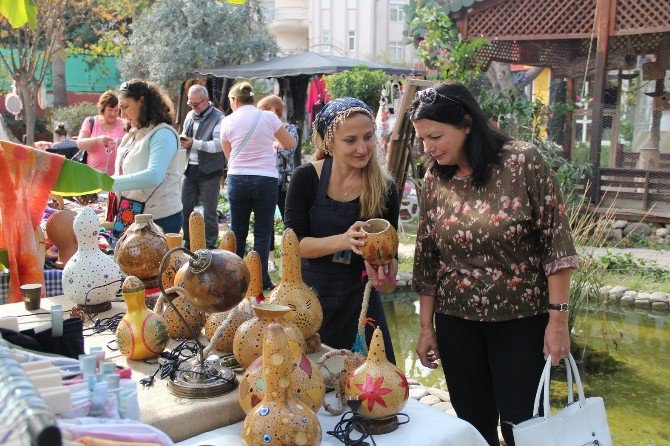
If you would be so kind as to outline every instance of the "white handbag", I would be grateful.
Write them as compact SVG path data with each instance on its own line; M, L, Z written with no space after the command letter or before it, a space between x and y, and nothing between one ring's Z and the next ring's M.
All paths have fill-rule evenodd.
M565 361L568 385L568 405L558 413L552 415L550 411L549 394L551 363L551 356L548 357L538 387L534 404L533 418L513 426L513 435L517 446L588 446L593 445L612 446L612 442L603 399L602 397L595 397L585 398L582 383L573 357L569 354ZM539 417L539 405L540 395L544 389L544 415ZM578 401L573 400L573 387L572 383L573 375L577 386Z

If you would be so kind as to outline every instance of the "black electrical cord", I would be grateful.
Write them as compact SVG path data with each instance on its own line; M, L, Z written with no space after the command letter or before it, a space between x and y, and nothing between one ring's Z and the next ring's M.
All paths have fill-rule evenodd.
M327 431L326 433L333 436L340 441L346 446L368 446L371 444L365 441L369 438L373 446L377 445L371 433L371 424L376 421L382 421L396 417L405 417L405 421L398 421L398 425L407 424L410 420L409 415L402 413L398 413L383 417L369 419L365 418L356 412L360 404L360 400L350 400L346 402L352 409L352 411L345 412L338 423L334 427L332 431ZM353 435L359 435L355 438L351 438L355 430L357 432Z

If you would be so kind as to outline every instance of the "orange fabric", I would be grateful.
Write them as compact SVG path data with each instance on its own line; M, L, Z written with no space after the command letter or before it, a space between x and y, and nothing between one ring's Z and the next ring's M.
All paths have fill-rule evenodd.
M10 288L7 303L22 301L19 285L26 283L43 283L43 264L39 259L35 231L39 225L44 212L49 194L59 175L65 157L6 141L0 141L0 246L9 250Z

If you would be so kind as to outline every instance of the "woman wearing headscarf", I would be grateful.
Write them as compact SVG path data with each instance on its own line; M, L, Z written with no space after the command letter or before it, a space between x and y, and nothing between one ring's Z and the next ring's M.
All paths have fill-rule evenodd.
M396 189L388 174L378 162L373 113L366 104L356 98L339 98L332 101L317 115L313 124L313 140L316 150L312 161L296 169L289 186L285 206L286 226L293 229L300 240L303 280L317 291L324 315L323 323L319 332L324 343L334 348L352 348L355 342L365 285L364 272L377 288L372 291L367 314L382 329L388 360L395 361L391 340L379 292L392 292L395 288L396 261L390 264L387 271L377 271L363 260L359 248L364 245L366 220L372 218L385 218L397 229L399 210L399 201ZM366 326L366 344L371 339L372 327Z

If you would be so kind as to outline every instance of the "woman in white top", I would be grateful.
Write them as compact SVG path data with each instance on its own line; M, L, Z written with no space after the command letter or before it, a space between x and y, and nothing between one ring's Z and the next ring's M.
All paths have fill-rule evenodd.
M142 213L151 214L156 224L166 232L180 232L182 225L182 207L180 189L181 172L177 165L178 135L172 126L173 108L171 100L156 84L137 79L122 83L119 89L119 101L122 117L130 123L131 129L123 139L118 149L115 167L114 184L112 190L121 196L144 204ZM113 228L116 233L125 230L118 221Z
M229 94L229 98L233 113L222 120L221 129L221 137L224 153L228 160L228 195L231 217L231 228L237 239L237 253L240 257L244 256L251 212L255 214L254 233L254 250L260 254L263 271L263 285L265 289L273 289L273 285L267 271L271 235L274 228L274 214L277 201L277 188L278 176L273 145L275 139L285 147L295 146L295 141L274 113L258 110L254 105L254 94L252 86L246 81L233 86Z

